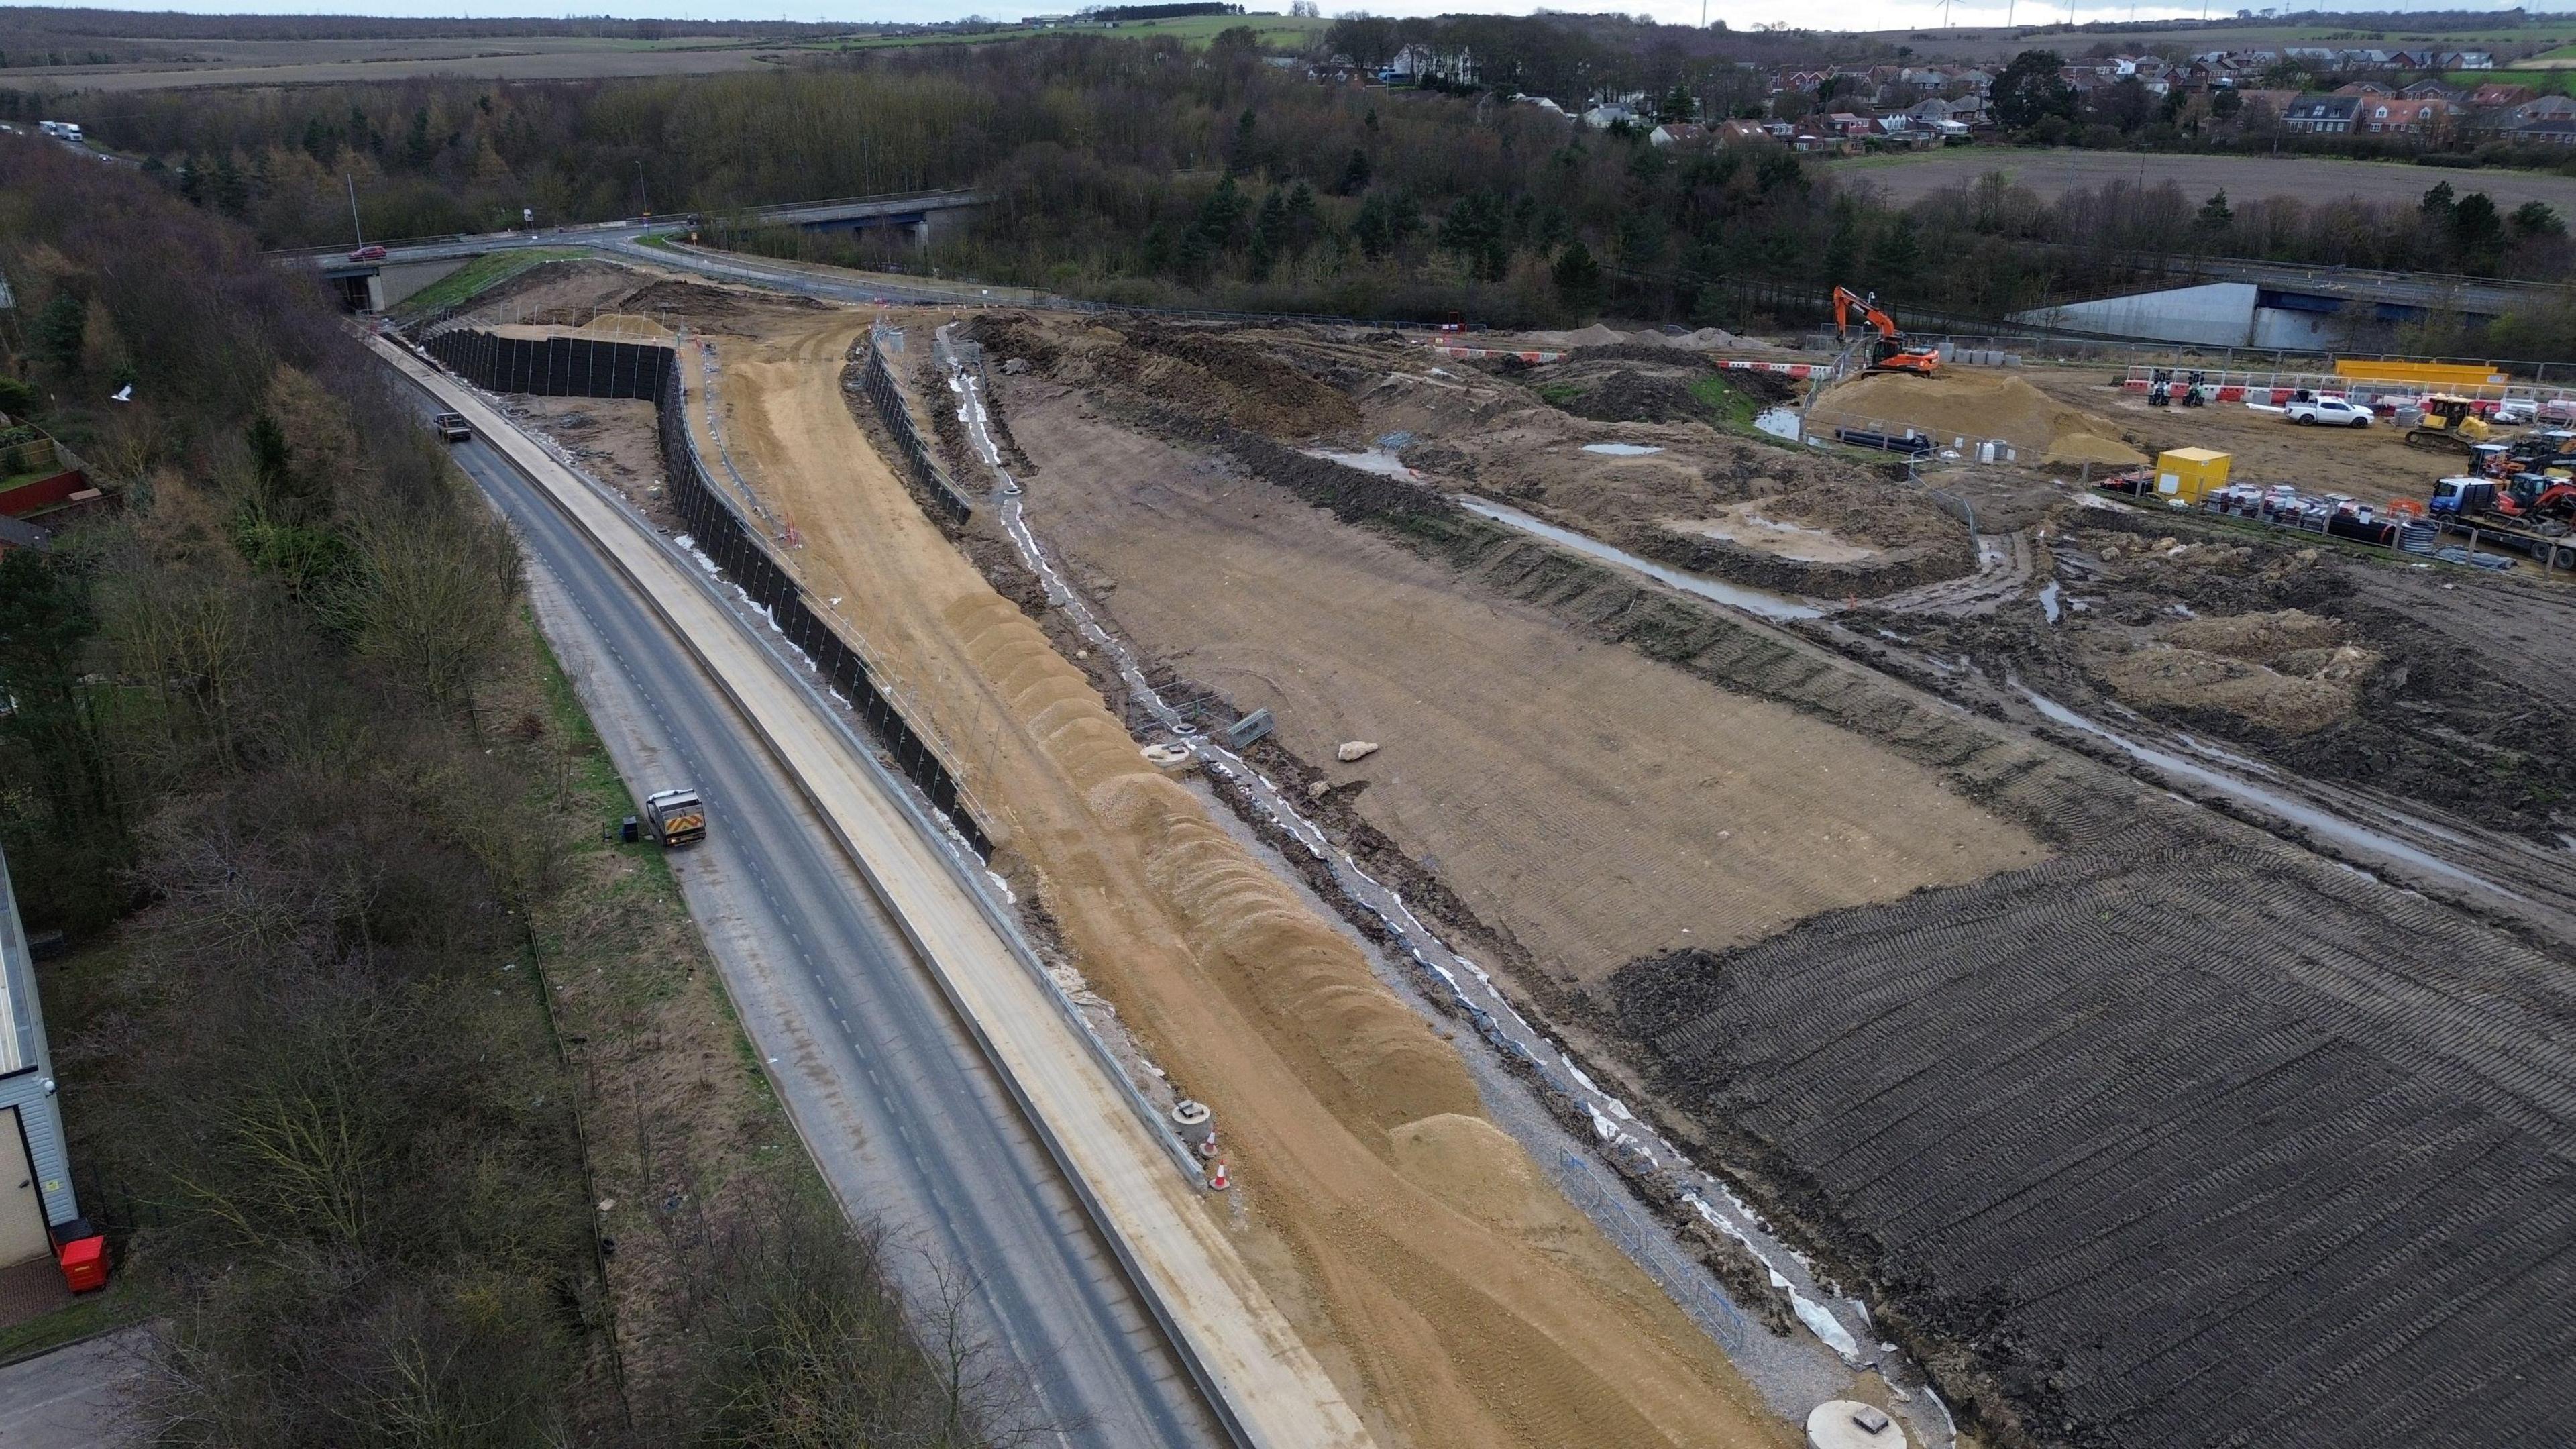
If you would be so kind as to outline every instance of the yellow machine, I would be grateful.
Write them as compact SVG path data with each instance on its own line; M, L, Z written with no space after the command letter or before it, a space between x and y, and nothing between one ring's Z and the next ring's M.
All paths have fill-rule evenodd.
M2476 444L2489 438L2492 431L2485 419L2477 414L2475 402L2469 398L2451 395L2430 395L2422 400L2420 421L2404 435L2409 445L2465 453L2471 452Z

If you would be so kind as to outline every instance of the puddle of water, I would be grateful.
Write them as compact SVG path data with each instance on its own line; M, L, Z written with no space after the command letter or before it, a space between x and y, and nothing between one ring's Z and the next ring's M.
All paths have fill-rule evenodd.
M2041 589L2038 596L2046 618L2047 622L2053 625L2059 621L2061 615L2060 602L2060 584L2052 580Z
M1794 442L1802 439L1802 424L1798 408L1774 407L1760 412L1752 421L1758 431Z
M1619 457L1651 456L1665 451L1662 447L1613 442L1582 445L1582 451L1592 454Z
M2048 720L2111 741L2133 757L2171 775L2187 778L2258 806L2326 838L2420 868L2426 872L2518 902L2528 903L2528 898L2428 852L2239 777L2129 739L2056 702L2023 687L2019 692Z
M1771 519L1740 504L1721 517L1705 519L1666 519L1664 525L1675 530L1729 542L1763 554L1811 563L1857 562L1878 557L1880 550L1846 540L1830 530Z
M1825 610L1799 600L1691 575L1644 559L1578 533L1562 529L1518 511L1471 496L1457 495L1454 500L1471 512L1562 545L1584 555L1637 572L1684 591L1765 618L1779 620L1820 618Z
M1316 449L1303 450L1307 456L1323 459L1366 472L1417 482L1421 476L1402 463L1396 452L1383 448L1373 448L1365 451L1351 452Z

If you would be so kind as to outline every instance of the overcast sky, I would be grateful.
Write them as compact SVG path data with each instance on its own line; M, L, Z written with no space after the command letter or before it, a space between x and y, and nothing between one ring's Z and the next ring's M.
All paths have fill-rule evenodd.
M483 18L554 14L609 15L632 18L752 19L853 22L913 22L957 19L973 13L999 18L1072 10L1084 0L879 0L862 8L814 3L778 5L757 0L590 0L555 11L520 0L379 0L359 12L374 16L439 17L463 15ZM1822 6L1809 0L1709 0L1708 17L1742 28L1775 22L1843 31L1938 27L1945 17L1941 0L1843 0ZM2064 19L2069 11L2063 0L1958 0L1947 12L1953 23L1995 25ZM155 0L108 8L274 14L351 13L356 9L304 0ZM2230 14L2233 4L2131 4L2124 0L2079 0L2073 12L2079 22ZM1531 0L1478 3L1466 0L1372 0L1364 5L1337 5L1325 0L1328 15L1362 7L1376 14L1527 13L1538 6ZM1669 23L1698 24L1703 14L1699 0L1634 0L1618 5L1559 0L1548 8L1646 13ZM2455 0L2444 9L2507 10L2511 4ZM1286 10L1285 1L1251 0L1246 8ZM2559 7L2532 7L2566 14L2576 26L2576 14ZM2366 7L2341 3L2339 11Z

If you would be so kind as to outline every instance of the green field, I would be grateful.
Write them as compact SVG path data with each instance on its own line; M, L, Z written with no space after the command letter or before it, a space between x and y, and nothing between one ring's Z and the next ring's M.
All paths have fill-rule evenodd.
M2565 46L2569 54L2576 54L2576 16L2544 16L2542 24L2517 27L2486 25L2429 28L2406 23L2413 17L2392 13L2388 25L2371 28L2299 24L2121 29L2069 29L2063 26L1921 28L1868 32L1868 38L1908 47L1924 59L2001 59L2027 49L2055 50L2071 56L2100 41L2151 46L2177 43L2193 50L2265 48L2287 46L2401 46L2434 42L2465 47Z
M1300 50L1320 35L1330 22L1324 19L1254 14L1238 16L1195 16L1169 20L1125 22L1114 24L1078 23L1052 27L1004 26L977 32L931 32L916 34L837 38L817 43L810 48L835 51L942 44L981 44L1055 34L1096 34L1138 39L1169 35L1194 48L1203 48L1224 30L1241 27L1253 29L1262 48Z

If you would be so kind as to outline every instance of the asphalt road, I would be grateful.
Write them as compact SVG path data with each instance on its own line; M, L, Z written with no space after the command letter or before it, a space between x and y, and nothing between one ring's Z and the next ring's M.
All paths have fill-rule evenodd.
M1040 1145L900 933L784 774L676 640L579 533L498 451L479 441L455 448L456 459L510 519L524 544L539 614L631 788L693 783L709 803L710 837L674 860L693 915L705 929L749 1031L822 1171L854 1214L876 1219L892 1232L916 1313L961 1282L968 1325L988 1343L994 1380L1027 1386L1026 1417L1050 1429L1044 1440L1080 1446L1209 1445L1224 1442L1198 1393Z
M127 1416L128 1398L142 1374L149 1330L136 1326L0 1368L0 1445L8 1449L102 1449L139 1441L140 1433Z

